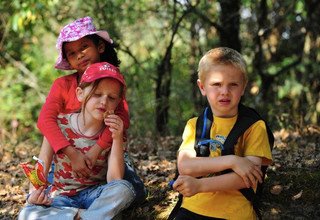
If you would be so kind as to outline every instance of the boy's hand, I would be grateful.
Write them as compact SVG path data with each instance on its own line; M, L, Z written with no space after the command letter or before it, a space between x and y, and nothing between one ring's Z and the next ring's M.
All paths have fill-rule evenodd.
M87 165L85 159L85 155L81 153L81 152L70 146L66 147L68 148L63 149L63 152L67 155L70 160L72 168L72 172L73 171L75 176L79 178L85 177L89 177L90 173L90 170Z
M198 193L199 192L200 184L198 180L199 179L189 176L180 175L174 183L173 185L173 189L177 191L183 195L184 196L189 197L194 195Z
M45 193L45 188L43 186L38 189L33 191L29 196L27 200L28 203L38 205L47 205L47 206L51 204L52 202L52 198L51 198L46 194Z
M255 187L257 183L257 179L261 184L263 180L262 179L263 174L260 168L260 166L255 164L250 160L245 157L240 157L236 156L232 167L232 170L240 176L243 180L247 188L254 187Z
M123 122L121 118L117 115L113 114L109 115L104 119L104 121L107 126L109 126L109 130L111 131L112 135L112 139L122 139L123 137Z

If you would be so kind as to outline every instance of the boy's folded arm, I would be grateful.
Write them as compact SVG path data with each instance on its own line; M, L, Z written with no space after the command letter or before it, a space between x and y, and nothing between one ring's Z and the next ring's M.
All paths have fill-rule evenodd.
M216 176L204 178L199 179L201 187L200 186L199 192L209 192L218 191L237 190L251 187L255 188L259 179L260 173L248 175L246 177L242 177L235 172L231 172L229 173L228 173ZM244 158L246 158L251 161L257 165L261 164L262 159L260 157L252 156L248 156ZM241 157L237 157L240 158L241 160ZM244 179L247 178L247 180Z
M203 178L199 179L201 188L200 186L199 192L209 192L218 191L237 190L251 187L255 188L259 179L260 173L253 174L249 176L247 176L247 181L243 180L245 179L239 175L235 172L231 172L229 173L228 173L216 176ZM246 158L256 165L260 167L262 160L262 158L255 156L247 156L244 158ZM237 157L240 158L241 160L241 157Z
M241 157L234 155L229 155L217 157L196 157L195 151L189 150L183 150L179 152L178 159L178 169L180 175L186 175L195 177L206 176L215 173L230 169L234 171L236 176L239 177L243 184L241 184L241 188L253 186L256 184L256 180L262 183L262 173L260 167L262 159L258 157L253 156Z
M203 178L199 179L200 183L199 192L207 192L222 191L237 190L248 187L246 185L240 176L233 172L230 173L224 174L217 176Z
M230 191L242 189L247 187L241 177L232 171L231 173L228 173L216 176L209 177L197 178L186 175L180 175L174 183L173 188L183 195L188 197L194 195L198 193L204 193L220 191ZM256 187L255 183L252 187Z
M259 166L261 166L262 162L262 158L257 156L245 156L245 158L246 158L256 165Z
M218 157L196 157L196 155L195 151L189 150L182 150L179 152L178 159L178 166L179 174L183 175L187 175L195 177L203 176L223 171L223 170L232 169L237 158L237 156L233 155L222 156Z

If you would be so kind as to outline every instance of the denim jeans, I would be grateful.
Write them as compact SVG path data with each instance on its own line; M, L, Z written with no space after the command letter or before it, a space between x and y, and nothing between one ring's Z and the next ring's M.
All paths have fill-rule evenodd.
M142 180L141 179L137 174L134 167L133 163L130 158L128 153L127 152L124 154L125 160L125 167L124 180L126 180L131 183L135 191L136 196L134 201L131 205L130 207L136 207L138 206L145 201L147 195L147 191ZM48 175L48 181L53 184L53 178L54 178L53 174L54 170L54 163L52 163L51 169Z
M71 197L65 196L57 196L53 198L53 201L50 207L32 205L28 205L19 213L19 220L25 220L38 219L42 220L51 219L62 220L69 219L73 219L79 209L83 209L79 216L83 219L90 219L94 218L94 220L112 219L131 204L135 197L135 193L131 183L125 180L115 180L107 184L90 187L80 192L76 195Z
M124 156L125 158L125 169L124 178L122 179L126 180L131 183L135 191L136 195L134 202L131 204L130 208L132 207L136 207L140 205L144 202L147 196L147 191L142 180L141 179L137 174L134 167L133 163L127 153L126 152Z

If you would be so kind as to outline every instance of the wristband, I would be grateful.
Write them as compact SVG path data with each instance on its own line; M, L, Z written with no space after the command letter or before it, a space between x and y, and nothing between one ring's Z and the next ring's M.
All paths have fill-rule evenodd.
M173 190L173 185L175 181L176 180L172 180L168 183L168 187L172 190Z

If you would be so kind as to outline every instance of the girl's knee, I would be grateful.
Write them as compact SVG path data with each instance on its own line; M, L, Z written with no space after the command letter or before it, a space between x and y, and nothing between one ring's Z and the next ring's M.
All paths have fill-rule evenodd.
M118 183L121 187L122 188L130 193L132 193L134 197L136 195L135 192L133 185L128 181L126 180L117 180L120 182Z
M36 219L37 207L33 205L28 205L26 206L20 211L18 216L18 220L27 220Z
M126 180L115 180L108 183L109 186L113 188L114 186L118 192L127 197L129 198L127 199L134 198L135 198L136 194L134 189L131 183Z

